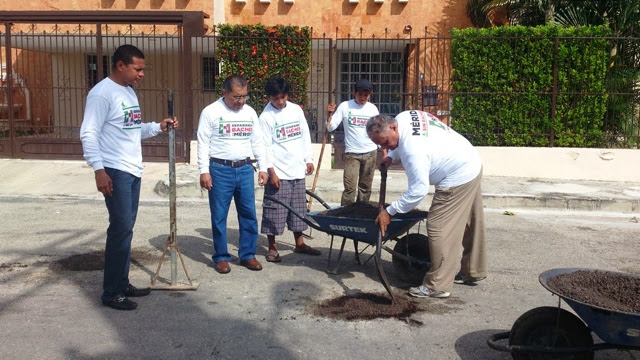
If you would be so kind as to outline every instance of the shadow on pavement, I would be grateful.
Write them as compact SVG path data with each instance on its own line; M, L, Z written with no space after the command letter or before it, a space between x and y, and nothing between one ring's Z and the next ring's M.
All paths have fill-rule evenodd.
M494 350L487 345L487 339L491 336L497 333L506 331L508 330L488 329L468 333L458 338L454 345L455 350L460 358L461 360L484 359L503 360L512 359L511 354Z

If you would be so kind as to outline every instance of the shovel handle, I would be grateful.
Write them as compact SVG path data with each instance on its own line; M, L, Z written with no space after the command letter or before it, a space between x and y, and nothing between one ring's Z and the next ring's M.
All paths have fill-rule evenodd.
M323 139L317 165L315 171L315 175L314 180L312 186L311 192L314 193L316 188L317 182L319 177L320 169L322 163L323 157L324 152L327 141L327 137L330 136L326 133L324 134L323 135ZM313 198L310 198L308 203L307 206L307 211L310 211L312 206Z

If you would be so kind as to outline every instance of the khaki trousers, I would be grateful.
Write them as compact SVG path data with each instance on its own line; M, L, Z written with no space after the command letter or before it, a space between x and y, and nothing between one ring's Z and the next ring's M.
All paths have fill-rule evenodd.
M460 265L460 273L464 275L478 278L487 276L484 217L481 186L482 170L474 180L462 185L448 188L436 188L427 219L427 229L431 261L431 267L424 277L423 285L431 289L440 291L451 292L453 285L453 281ZM461 254L463 259L459 263Z
M372 183L376 167L377 153L377 149L370 152L361 154L347 153L344 154L344 169L343 178L344 190L342 194L341 201L342 206L347 205L355 201L362 202L368 202L370 198L372 189Z

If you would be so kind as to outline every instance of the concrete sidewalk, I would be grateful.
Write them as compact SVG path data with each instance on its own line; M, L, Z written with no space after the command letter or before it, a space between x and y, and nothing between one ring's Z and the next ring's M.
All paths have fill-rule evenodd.
M632 213L640 213L640 183L624 181L594 181L502 176L484 176L482 185L486 208L503 209L541 208L557 210L575 210ZM55 197L99 199L103 196L96 191L92 169L82 161L63 161L0 159L0 196L9 197ZM141 201L167 201L169 186L167 163L145 163L141 194ZM178 164L176 168L178 201L207 201L207 193L199 187L199 175L196 165ZM328 203L334 205L339 203L342 189L342 171L321 169L315 192ZM403 171L390 171L387 180L387 201L392 201L401 195L407 188L407 179ZM374 179L372 200L377 200L381 177L377 174ZM262 189L256 185L256 199L262 200ZM427 209L431 200L429 196L419 207ZM314 176L308 176L307 181L307 189L312 187ZM313 209L320 209L319 205L315 205Z

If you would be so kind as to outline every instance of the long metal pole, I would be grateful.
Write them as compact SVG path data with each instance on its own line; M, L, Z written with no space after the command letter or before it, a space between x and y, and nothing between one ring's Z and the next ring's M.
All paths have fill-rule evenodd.
M176 182L175 159L175 130L172 124L169 124L168 132L169 134L169 171L170 193L170 239L171 246L170 250L171 272L171 286L177 286L177 250L175 245L177 229L176 220ZM174 116L174 94L173 89L168 89L168 116L173 119Z

